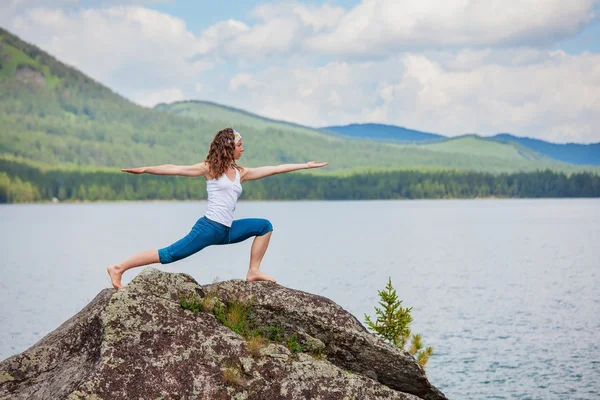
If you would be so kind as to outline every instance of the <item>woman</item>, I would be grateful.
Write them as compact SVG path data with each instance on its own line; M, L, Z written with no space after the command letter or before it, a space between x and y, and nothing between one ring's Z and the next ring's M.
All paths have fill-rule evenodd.
M276 281L260 271L260 264L268 246L273 228L269 220L257 218L232 220L237 201L242 192L242 182L302 169L324 167L327 163L286 164L277 166L267 166L256 168L242 168L236 164L244 151L241 135L230 127L218 132L211 143L207 157L204 162L189 166L165 165L127 169L121 171L136 174L144 174L187 176L196 177L203 176L207 182L208 202L206 214L197 221L188 235L171 245L161 249L144 251L119 263L107 268L113 286L117 289L123 288L120 282L123 274L128 269L155 263L167 264L187 257L208 246L237 243L255 236L250 255L250 264L246 280L251 281Z

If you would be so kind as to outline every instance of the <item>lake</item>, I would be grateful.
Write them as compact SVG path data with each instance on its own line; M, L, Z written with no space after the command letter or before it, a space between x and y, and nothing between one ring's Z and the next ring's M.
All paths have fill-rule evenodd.
M235 218L266 217L274 224L273 236L261 269L278 280L281 285L329 297L362 321L378 303L377 291L384 288L390 276L404 306L412 307L413 332L422 333L424 346L433 346L435 353L425 368L431 382L452 399L598 399L600 390L600 200L596 199L537 200L453 200L312 202L239 202ZM2 228L0 280L0 359L22 352L79 311L104 288L111 287L105 267L142 250L164 247L185 235L205 210L206 202L115 203L0 205L0 220ZM153 265L163 271L188 273L201 284L246 276L251 240L235 245L210 247L175 264ZM122 282L126 285L142 268L127 271Z

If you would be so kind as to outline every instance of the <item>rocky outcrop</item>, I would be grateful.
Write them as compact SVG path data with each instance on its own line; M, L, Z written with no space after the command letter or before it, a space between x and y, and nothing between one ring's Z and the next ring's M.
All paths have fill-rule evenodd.
M239 299L248 301L253 298L253 316L259 325L271 325L280 326L290 333L296 332L307 339L314 338L324 343L327 354L327 360L343 369L350 370L375 380L396 390L417 395L424 399L438 399L446 398L429 383L423 370L409 354L383 341L373 334L369 333L357 319L328 298L290 289L279 285L250 284L238 280L218 283L206 286L205 290L216 292L218 298L226 302Z
M430 385L423 371L411 356L385 343L369 332L350 314L328 299L266 282L227 281L201 287L188 275L161 272L153 268L145 268L124 290L105 289L81 311L27 350L0 363L0 399L235 399L445 399L444 395ZM301 342L325 355L316 357L310 353L294 353L280 343L266 343L258 352L250 350L246 339L218 322L213 314L206 312L192 312L181 307L178 300L181 294L199 296L214 295L224 303L252 298L252 320L258 325L282 327L287 334L296 333Z
M27 66L22 66L17 69L15 75L15 79L24 82L29 83L29 82L37 84L37 85L45 87L46 85L46 80L43 74L40 72L32 69Z

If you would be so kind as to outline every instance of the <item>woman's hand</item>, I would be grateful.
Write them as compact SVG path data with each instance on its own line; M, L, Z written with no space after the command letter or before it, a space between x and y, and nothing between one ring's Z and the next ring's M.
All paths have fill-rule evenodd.
M311 168L319 168L328 165L328 162L321 163L317 163L314 161L312 161L307 163L307 167L310 169Z
M121 169L122 172L125 172L135 174L144 174L142 173L146 172L146 167L139 167L139 168Z

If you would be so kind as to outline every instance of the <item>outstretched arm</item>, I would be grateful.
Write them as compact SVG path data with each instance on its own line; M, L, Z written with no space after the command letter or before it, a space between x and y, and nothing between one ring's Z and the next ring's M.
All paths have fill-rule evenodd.
M255 180L263 178L268 176L295 171L303 169L318 168L328 165L327 161L323 163L317 163L313 161L303 164L284 164L277 166L267 166L255 168L245 168L241 178L242 181Z
M201 176L205 176L208 171L208 167L205 162L204 162L193 165L183 166L171 164L168 164L156 166L145 167L126 169L121 169L121 171L136 174L141 174L145 173L159 175L188 176L192 177Z

